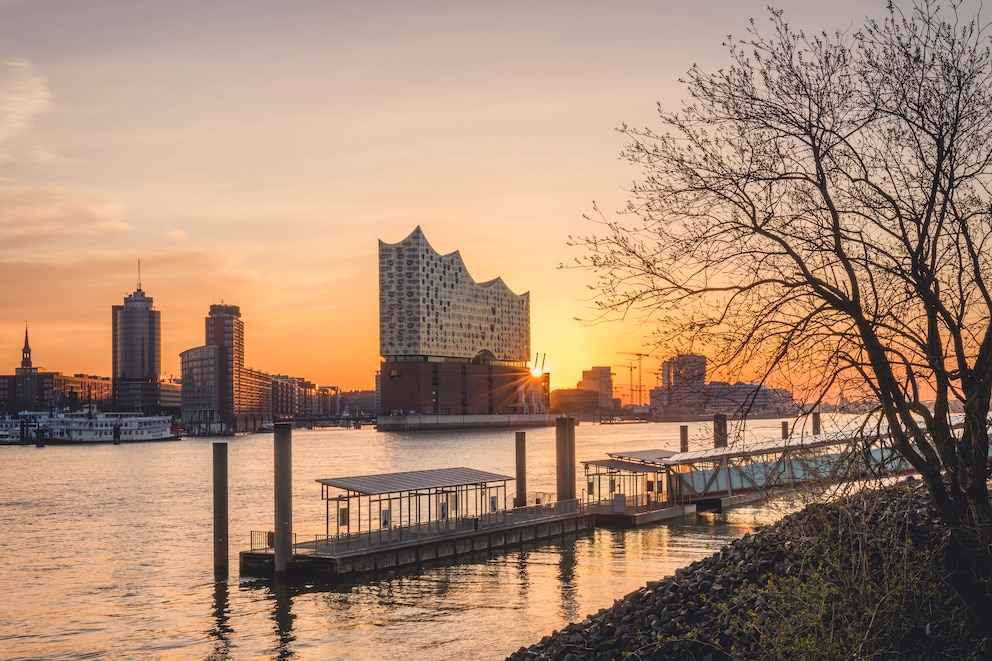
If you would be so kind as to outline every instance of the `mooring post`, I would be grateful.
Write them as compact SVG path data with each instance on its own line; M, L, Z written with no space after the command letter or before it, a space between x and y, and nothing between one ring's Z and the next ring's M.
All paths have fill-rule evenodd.
M274 552L275 578L280 579L285 577L288 566L292 559L292 422L277 422L274 426L274 485L275 499Z
M789 421L782 421L781 426L781 438L784 440L789 438Z
M714 427L713 431L714 435L714 448L726 448L728 444L728 437L727 418L725 414L714 414Z
M568 426L569 418L563 417L556 418L556 466L557 488L557 501L569 500L569 490L567 485L570 473L568 469Z
M568 485L569 499L573 500L577 498L576 489L576 460L575 445L576 441L575 437L576 419L572 417L568 417L568 471L569 475L568 480Z
M688 425L680 425L680 452L684 453L689 451L689 430Z
M229 576L229 517L228 494L228 444L224 442L213 442L213 508L214 530L214 571L215 581L226 581Z
M812 435L816 436L820 435L821 431L821 427L820 412L815 410L812 414Z
M515 435L516 467L516 497L514 500L514 507L525 507L527 503L526 469L526 432L522 431L517 431Z

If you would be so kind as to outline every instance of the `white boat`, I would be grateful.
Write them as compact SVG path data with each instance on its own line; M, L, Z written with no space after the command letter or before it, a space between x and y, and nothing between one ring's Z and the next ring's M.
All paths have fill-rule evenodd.
M178 440L181 436L181 427L168 416L145 416L138 414L118 413L21 413L19 419L0 419L0 443L13 444L26 443L42 445L47 444L121 443Z

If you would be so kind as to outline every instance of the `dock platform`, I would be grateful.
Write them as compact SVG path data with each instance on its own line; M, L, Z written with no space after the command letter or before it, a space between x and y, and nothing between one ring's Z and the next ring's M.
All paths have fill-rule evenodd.
M283 574L328 579L349 579L359 575L455 559L472 553L495 552L525 544L585 532L594 526L594 518L577 499L506 508L508 476L462 467L319 479L326 508L325 533L300 542L290 533L251 531L251 549L239 553L241 575L267 577Z
M322 540L294 544L292 559L287 570L288 576L330 580L337 579L351 579L362 575L451 561L476 554L505 552L533 543L540 543L567 536L585 533L593 528L594 518L590 512L580 510L558 515L552 507L545 517L493 525L476 529L473 521L467 530L456 530L446 534L373 545L347 550L332 549ZM266 548L240 552L240 572L244 576L272 577L274 569L274 555L271 549Z

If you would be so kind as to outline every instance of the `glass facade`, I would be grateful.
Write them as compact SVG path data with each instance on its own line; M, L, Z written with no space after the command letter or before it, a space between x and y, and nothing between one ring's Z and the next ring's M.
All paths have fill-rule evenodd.
M458 251L441 256L428 242L418 226L406 239L393 245L379 241L380 353L387 360L401 360L401 356L434 356L471 359L483 354L500 363L524 365L530 358L530 333L529 293L515 295L499 278L481 283L475 282L469 274Z
M161 373L161 326L160 311L154 310L152 298L145 295L139 286L135 292L125 297L122 305L115 305L112 309L112 368L114 409L120 411L132 411L155 414L161 411L160 381Z

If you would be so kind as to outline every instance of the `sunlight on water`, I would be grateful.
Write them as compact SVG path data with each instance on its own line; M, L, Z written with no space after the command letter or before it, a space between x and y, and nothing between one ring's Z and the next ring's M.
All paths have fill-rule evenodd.
M6 564L0 647L9 659L156 658L248 659L263 658L322 659L337 658L498 659L604 607L650 580L658 580L781 514L776 508L739 508L721 517L706 516L632 531L600 530L556 543L351 585L285 587L237 577L237 553L247 548L249 532L273 527L272 436L256 435L229 440L231 580L215 586L212 575L212 439L189 439L174 443L86 447L0 447L0 549ZM318 478L461 466L515 475L514 432L393 434L364 430L294 430L293 441L294 530L301 539L326 531ZM581 460L604 458L606 452L656 448L678 449L679 424L581 425L576 430L576 456ZM556 485L553 428L527 432L528 487L531 494L553 494ZM780 421L756 422L745 434L752 441L779 436ZM709 426L692 424L691 449L710 446Z

